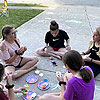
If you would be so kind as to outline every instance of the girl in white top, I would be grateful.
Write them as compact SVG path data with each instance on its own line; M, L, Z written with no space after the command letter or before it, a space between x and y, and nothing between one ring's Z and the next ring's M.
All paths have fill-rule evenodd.
M34 66L38 61L38 58L36 57L22 57L22 56L27 49L24 45L24 47L20 47L20 43L18 38L17 40L16 33L17 32L14 27L10 26L4 26L2 30L3 41L1 42L0 47L0 52L1 58L0 56L2 64L6 66L5 69L5 74L8 73L13 73L13 78L17 78L26 73L32 70L37 68L38 67ZM15 68L20 68L19 70L15 71Z

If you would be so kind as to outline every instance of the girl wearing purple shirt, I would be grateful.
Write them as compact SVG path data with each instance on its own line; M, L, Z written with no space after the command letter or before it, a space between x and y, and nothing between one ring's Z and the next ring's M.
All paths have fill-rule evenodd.
M58 73L57 78L59 82L60 87L61 85L61 93L54 93L56 94L52 93L46 94L40 97L39 100L93 100L94 96L95 85L93 72L92 71L90 67L86 66L83 67L84 62L83 61L82 57L77 51L73 50L70 51L65 53L62 59L65 66L70 73L66 73L64 78L60 75ZM65 81L66 79L66 83Z

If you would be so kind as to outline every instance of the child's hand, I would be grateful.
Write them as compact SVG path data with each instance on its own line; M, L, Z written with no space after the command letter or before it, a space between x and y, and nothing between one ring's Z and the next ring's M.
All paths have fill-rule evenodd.
M22 91L27 89L24 88L19 88L13 91L16 93L20 93L24 94L26 93Z
M85 59L84 57L84 61L89 61L90 63L91 59L90 57L86 57Z
M61 72L56 72L56 76L59 77L60 76L61 77L62 76Z
M45 47L41 50L44 51L45 51Z
M24 47L20 47L22 48L19 48L18 52L17 50L18 54L23 54L24 50Z
M17 50L18 54L23 55L24 53L27 49L26 47L23 47L19 48L18 52Z
M61 72L56 72L56 74L58 81L64 81L64 80L62 76Z
M68 46L67 45L66 50L70 51L72 49L70 48L72 47Z
M46 51L47 51L47 50L49 46L47 45L41 50Z
M8 73L10 74L7 73L6 78L7 82L6 80L7 85L12 85L12 74Z
M12 74L12 72L8 72L10 73L6 73L3 78L3 80L7 80L7 76L8 74Z
M24 46L24 52L28 49L26 48L28 47Z

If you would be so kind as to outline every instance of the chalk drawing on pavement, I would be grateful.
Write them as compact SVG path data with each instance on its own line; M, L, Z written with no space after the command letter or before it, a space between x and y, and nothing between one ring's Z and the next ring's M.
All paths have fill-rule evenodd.
M83 22L76 20L67 20L64 22L72 23L81 24Z
M61 24L60 27L60 29L70 29L72 27L66 26L68 25Z

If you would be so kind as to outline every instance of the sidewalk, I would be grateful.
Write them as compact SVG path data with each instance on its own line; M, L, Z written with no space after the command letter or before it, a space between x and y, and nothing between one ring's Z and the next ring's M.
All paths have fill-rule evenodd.
M50 8L48 7L30 7L24 6L26 7L16 6L9 6L6 8L11 9L36 9L45 10Z
M27 47L28 49L25 55L25 56L29 56L36 55L35 52L36 49L42 46L44 46L44 38L45 34L49 29L49 24L51 20L56 20L59 24L60 28L64 30L69 34L71 41L71 45L72 49L78 50L80 52L87 50L89 41L92 37L92 32L98 25L99 27L99 23L100 13L99 15L100 8L96 7L86 6L87 7L81 6L72 6L68 5L70 6L57 6L50 9L45 10L45 11L29 21L18 28L18 36L21 40L22 45L28 46ZM43 93L58 92L60 91L60 89L57 84L58 82L56 78L55 72L57 71L61 71L63 74L65 71L66 70L62 67L63 65L63 64L60 60L56 59L57 66L56 67L52 66L51 61L47 58L49 57L39 57L40 62L36 65L39 67L40 72L44 74L44 76L40 77L39 75L35 75L34 71L31 72L23 76L15 81L16 87L22 86L22 87L26 84L28 84L24 81L27 76L34 75L38 77L39 79L37 83L36 84L29 84L28 90L32 90L31 89L37 93L37 95L38 95L35 100L38 100L38 96L45 94ZM42 91L37 88L37 84L38 83L44 79L47 78L50 84L50 88L46 91ZM99 87L100 80L100 74L97 78L96 83L95 100L100 100L99 93L100 95L100 85ZM20 96L21 95L17 95L17 99L15 100L22 100ZM97 81L98 79L99 81ZM21 81L21 85L20 83Z
M32 55L38 56L34 53L36 49L41 47L44 46L44 37L46 33L49 29L49 25L51 20L56 20L59 24L60 28L66 31L70 37L71 41L71 45L72 49L76 50L80 52L87 50L89 41L92 37L92 31L98 26L100 26L100 7L84 6L80 6L60 5L59 6L58 4L51 7L49 5L49 9L46 10L34 18L24 24L18 28L18 37L20 38L22 45L28 46L27 47L28 49L26 53L25 52L25 56L34 56ZM58 92L60 91L60 87L58 86L58 82L56 78L55 72L57 71L61 71L63 73L65 72L65 68L63 68L63 64L60 60L56 59L55 60L58 66L54 67L51 63L51 61L47 58L49 57L39 57L40 62L36 65L39 67L40 73L43 73L43 76L35 75L35 71L32 71L28 73L14 81L15 85L15 88L20 87L24 87L25 84L27 84L25 80L28 76L33 75L37 76L38 78L38 82L36 82L36 84L29 84L29 87L27 87L28 90L32 90L37 93L37 96L35 100L38 100L38 97L46 93L54 92ZM49 84L50 82L50 87L48 90L44 91L39 90L37 86L38 83L44 80L45 78L48 79ZM93 100L100 100L100 95L99 97L100 91L100 76L99 74L96 78L96 84L95 99ZM22 100L21 95L19 94L17 95L16 96L16 100Z

